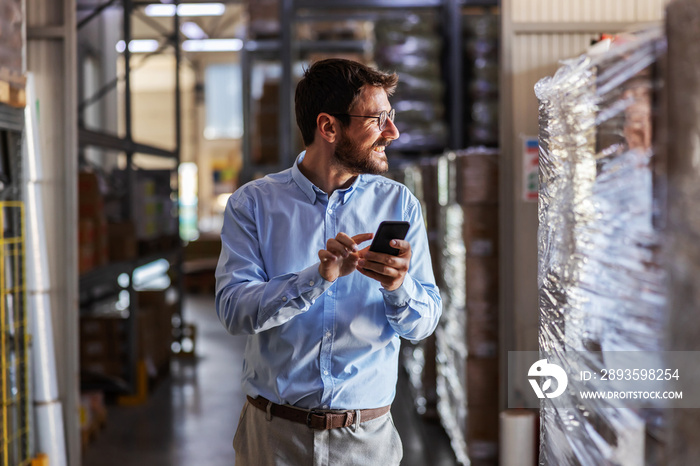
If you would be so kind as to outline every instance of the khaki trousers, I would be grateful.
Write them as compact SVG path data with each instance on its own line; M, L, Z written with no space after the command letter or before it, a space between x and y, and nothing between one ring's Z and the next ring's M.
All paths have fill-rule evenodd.
M375 419L348 427L326 430L314 430L302 424L275 417L269 419L266 413L246 402L241 413L238 428L234 436L233 445L236 455L235 466L393 466L398 466L403 456L402 444L390 413Z

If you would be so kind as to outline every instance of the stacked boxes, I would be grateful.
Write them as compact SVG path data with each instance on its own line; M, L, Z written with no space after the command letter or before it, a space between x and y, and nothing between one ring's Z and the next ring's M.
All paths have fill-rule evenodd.
M168 362L171 351L172 335L172 317L177 311L178 299L173 288L165 290L157 290L139 291L138 296L139 318L139 332L140 354L142 359L146 360L147 366L159 373L163 371Z
M108 245L108 253L110 262L128 261L137 258L136 236L135 226L133 222L127 221L122 222L108 223L107 227Z
M458 461L465 463L489 465L497 463L499 406L498 311L498 152L492 149L472 148L461 152L426 158L391 173L391 177L404 183L420 199L425 219L434 273L443 301L442 317L434 336L416 344L405 343L403 357L415 390L416 404L428 414L437 412L449 436Z
M107 223L104 211L103 197L100 189L98 176L94 173L88 172L80 172L78 181L79 201L79 270L81 274L95 267L106 264L108 260Z
M498 448L499 391L498 328L498 151L480 148L475 148L458 153L456 161L456 195L463 214L462 236L465 248L466 341L467 349L466 369L467 411L466 442L468 454L472 464L496 464Z
M127 326L127 320L115 315L109 316L82 316L80 320L80 360L81 370L121 378L127 378L127 367L125 363Z
M479 14L468 14L463 17L464 45L464 78L464 107L465 111L464 120L465 124L464 131L468 144L494 146L498 144L499 59L498 55L499 45L499 16L495 14Z
M25 87L26 79L23 73L23 56L24 46L22 0L0 0L0 102L16 107L24 107L26 102Z
M172 200L171 179L173 172L169 170L138 171L132 197L132 212L136 236L139 246L139 253L146 254L169 248L160 246L161 241L178 235L177 223L178 221L174 201ZM124 226L125 230L130 227Z
M100 391L86 391L80 393L80 425L82 445L84 449L90 442L94 440L98 431L106 425L107 417L107 410L105 405L104 394Z
M128 355L129 351L128 343L129 321L119 312L107 312L100 314L80 316L80 360L81 370L125 379L129 377ZM177 310L177 298L164 290L142 291L138 293L138 310L136 315L137 339L136 356L138 360L145 361L149 374L154 377L167 371L172 339L172 316Z
M448 129L445 119L445 109L444 98L445 88L441 65L441 60L443 45L438 15L426 12L421 14L409 13L398 19L385 19L378 21L375 26L376 43L375 52L375 59L380 69L393 70L399 74L400 79L395 93L391 100L396 112L397 123L400 121L401 137L392 143L391 148L409 152L441 152L447 144Z
M248 8L248 15L249 33L250 39L271 39L278 38L280 33L279 10L280 4L280 0L253 0L246 3Z

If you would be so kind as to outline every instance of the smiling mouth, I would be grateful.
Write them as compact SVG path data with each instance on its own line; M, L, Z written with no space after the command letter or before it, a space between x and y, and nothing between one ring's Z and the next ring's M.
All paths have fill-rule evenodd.
M391 144L391 140L379 140L373 145L373 149L374 151L384 153L385 149Z

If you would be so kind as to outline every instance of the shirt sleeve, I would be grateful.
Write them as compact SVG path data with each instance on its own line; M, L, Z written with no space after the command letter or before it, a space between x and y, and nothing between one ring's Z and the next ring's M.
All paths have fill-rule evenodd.
M319 262L295 273L290 273L271 278L267 276L261 256L254 211L251 200L236 193L229 201L225 213L221 237L222 241L222 248L216 271L216 309L219 318L230 334L254 334L283 324L298 315L308 310L315 301L332 283L322 278L318 270Z
M421 340L429 336L436 328L440 318L442 309L442 302L438 287L435 282L425 226L418 201L414 200L410 205L407 216L412 226L406 239L411 243L412 254L410 267L401 286L395 290L391 291L380 289L383 294L387 319L399 336L414 341Z

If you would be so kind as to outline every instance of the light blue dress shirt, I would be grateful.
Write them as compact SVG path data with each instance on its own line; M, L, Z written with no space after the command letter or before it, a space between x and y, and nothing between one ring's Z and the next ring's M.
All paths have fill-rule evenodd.
M433 333L441 314L441 298L433 276L426 232L419 202L404 185L380 176L360 175L350 188L333 192L330 198L303 175L297 165L305 157L303 151L292 168L249 183L237 190L228 200L222 231L222 250L216 272L216 306L219 319L231 334L248 334L243 367L243 389L250 397L262 396L276 403L308 408L343 409L369 409L391 404L395 395L400 339L420 340ZM375 231L382 220L405 220L411 223L407 238L413 248L410 268L401 287L393 291L384 290L380 283L356 272L330 283L320 276L318 251L325 248L327 240L342 232L351 236Z

